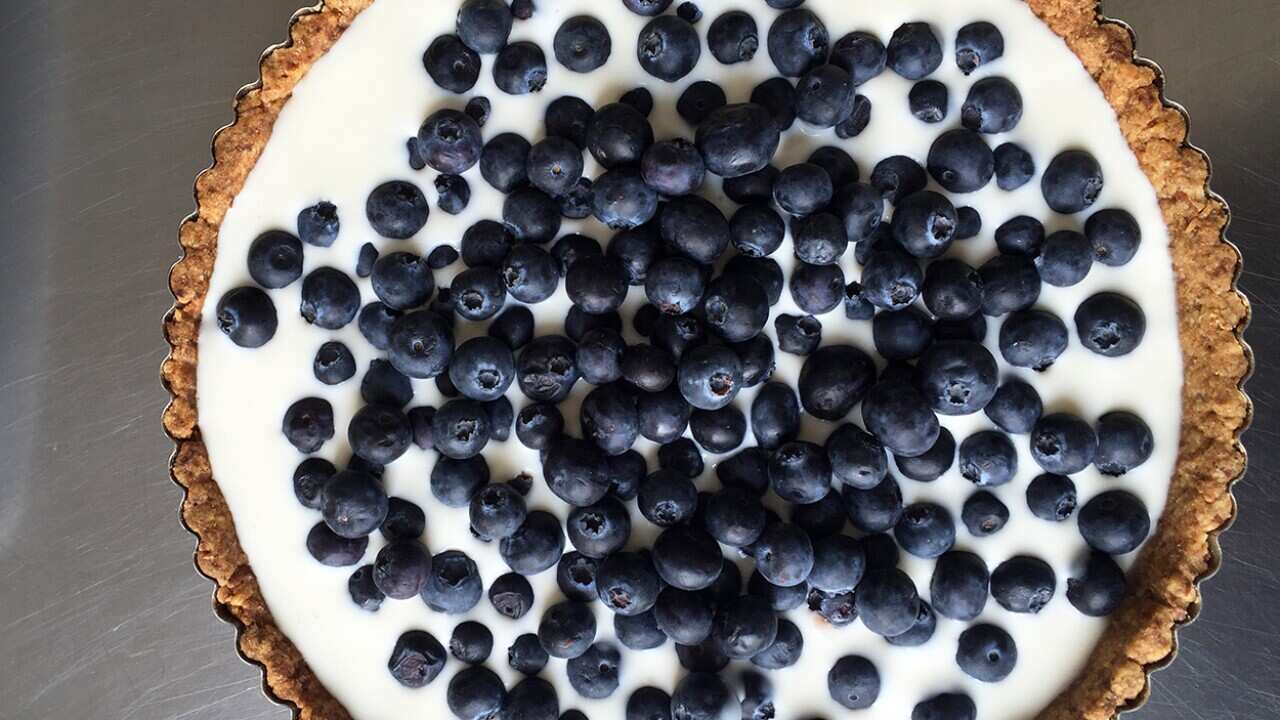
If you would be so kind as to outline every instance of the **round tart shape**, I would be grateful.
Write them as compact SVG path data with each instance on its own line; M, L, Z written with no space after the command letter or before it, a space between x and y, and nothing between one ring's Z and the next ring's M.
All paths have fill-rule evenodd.
M1084 297L1122 289L1146 313L1146 335L1120 366L1075 342L1043 378L1001 366L1001 381L1020 378L1036 385L1048 411L1069 411L1093 424L1106 411L1136 411L1150 426L1155 452L1118 482L1144 502L1155 530L1138 551L1118 558L1132 590L1107 619L1091 618L1068 603L1070 581L1100 582L1073 521L1047 525L1025 509L1024 486L1039 473L1026 435L1015 435L1018 481L991 490L1014 511L1003 530L980 540L955 523L957 536L993 569L1015 555L1016 539L1035 532L1034 550L1057 571L1057 592L1039 614L1014 617L987 602L989 617L1017 640L1017 666L997 684L978 683L952 661L963 625L941 618L925 647L947 660L930 681L901 687L913 664L858 624L837 630L803 606L785 615L806 639L798 670L818 681L773 682L778 717L841 716L820 681L842 656L864 654L886 680L865 717L908 717L921 701L963 687L982 717L1104 718L1145 699L1147 670L1172 653L1174 628L1195 616L1198 581L1219 561L1214 536L1233 514L1229 485L1244 469L1238 438L1251 410L1239 388L1251 359L1239 336L1248 308L1233 286L1239 255L1223 238L1226 205L1207 191L1208 163L1186 143L1186 117L1162 101L1155 71L1136 61L1126 28L1097 18L1094 3L1077 0L977 0L958 6L910 1L852 16L835 0L811 0L803 6L825 20L832 44L851 30L867 31L887 44L904 22L936 27L944 53L934 77L951 83L954 119L968 87L981 76L1006 75L1021 89L1024 110L1014 132L987 139L1019 143L1039 167L1069 174L1073 157L1054 163L1062 151L1088 146L1106 179L1093 210L1121 205L1135 216L1144 240L1124 269L1098 264L1074 287L1045 287L1038 301L1066 319ZM464 664L439 652L460 618L387 599L373 616L352 602L347 589L352 570L315 563L305 543L320 514L300 507L289 479L303 458L280 432L280 419L291 403L316 394L331 400L339 429L361 405L353 385L323 390L309 369L323 340L342 340L354 353L358 373L378 357L354 322L325 330L297 318L303 282L270 291L278 312L271 338L240 347L219 331L218 299L253 280L244 262L251 242L266 231L295 227L297 212L324 200L336 203L344 223L329 247L304 246L304 275L328 266L353 272L360 247L371 241L384 253L455 245L473 221L502 218L501 197L481 178L481 166L457 168L473 189L470 204L460 215L414 210L426 222L419 236L400 226L388 237L364 211L370 189L408 177L431 194L433 171L412 170L403 145L423 121L423 107L462 106L470 96L483 95L495 104L483 138L514 130L535 141L547 103L572 93L598 108L618 99L614 84L550 63L542 93L505 95L486 68L467 96L441 91L420 65L428 44L453 27L453 12L409 0L332 0L295 18L289 42L264 56L261 81L237 99L237 121L214 139L215 165L197 180L198 210L180 229L185 255L170 275L176 303L164 326L172 349L162 374L173 397L163 423L177 444L172 475L187 491L183 519L199 537L198 566L218 584L217 600L239 624L241 651L265 668L267 688L307 718L366 718L439 707ZM873 115L857 137L842 143L840 128L813 135L789 132L776 164L800 164L821 144L847 148L866 178L881 158L906 154L924 165L937 129L910 118L906 97L913 81L886 71L858 86ZM694 134L674 113L679 92L692 80L728 77L709 52L680 84L655 84L629 52L649 18L583 1L565 0L516 25L519 40L532 37L546 49L563 18L594 13L611 33L616 52L601 71L650 88L658 137ZM448 508L433 497L426 481L436 456L410 410L414 442L395 462L361 469L381 479L390 498L407 498L426 510L426 543L432 553L463 550L486 587L508 570L496 547L470 537L465 509ZM546 670L565 707L581 707L590 718L617 717L632 689L648 684L676 692L677 652L668 644L646 656L621 652L621 687L607 699L588 699L557 665ZM1008 203L993 180L973 194L971 172L947 196L979 211L987 227L973 240L953 240L949 256L982 267L995 226L1025 212L1066 222L1045 209L1039 182L1027 182ZM495 631L495 654L535 628L546 606L556 601L555 572L533 573L534 607L519 623L505 622L483 598L471 613ZM967 80L950 53L965 23L990 19L1003 30L1005 46ZM901 502L944 504L956 520L974 488L955 463L933 484L901 478ZM514 438L485 452L488 478L504 481L542 465ZM413 406L443 406L450 384L439 359L412 364ZM837 311L822 315L823 345L850 344L872 351L870 324L847 321ZM745 101L751 85L779 74L765 51L731 70L755 81L740 89L725 81L732 102ZM348 542L328 559L370 563L388 540L375 530L363 554ZM903 553L898 563L925 598L933 562ZM983 412L943 421L958 442L991 427ZM1086 471L1074 477L1082 505L1115 482ZM774 377L795 385L804 358L779 351ZM821 443L839 424L806 416L800 438ZM527 501L567 513L537 476ZM1084 176L1072 197L1049 200L1056 209L1069 209L1097 191ZM484 329L461 318L453 328L459 344ZM771 313L803 314L785 289ZM320 454L346 462L342 434ZM519 678L498 660L489 662L510 689ZM1061 113L1063 95L1085 99L1078 114ZM699 4L710 20L730 8L707 0ZM602 623L598 647L611 648L613 623ZM776 13L752 7L763 34ZM533 312L572 319L566 303ZM858 278L852 251L842 257L846 279ZM788 276L796 265L785 246L776 256ZM714 651L700 648L680 655L714 663ZM745 409L756 393L744 388L734 403ZM899 115L915 123L906 131L887 120ZM361 279L361 301L378 299ZM868 571L885 559L867 552ZM1120 369L1142 367L1141 382ZM448 332L430 321L433 339ZM603 240L615 234L587 224ZM451 279L461 264L436 274Z

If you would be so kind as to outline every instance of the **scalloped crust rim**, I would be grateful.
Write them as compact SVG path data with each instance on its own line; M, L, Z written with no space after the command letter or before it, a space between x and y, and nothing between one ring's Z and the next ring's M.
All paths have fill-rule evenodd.
M1216 537L1235 516L1231 485L1245 471L1246 457L1238 437L1251 420L1251 403L1241 389L1252 368L1252 354L1240 336L1249 318L1248 304L1236 288L1241 255L1223 236L1230 217L1226 204L1209 190L1210 166L1206 156L1188 143L1187 113L1163 98L1163 79L1157 67L1135 55L1133 34L1126 25L1100 17L1097 0L1026 0L1031 8L1077 55L1115 109L1125 138L1155 188L1169 233L1177 286L1180 340L1184 361L1183 412L1179 453L1165 512L1130 575L1131 592L1093 653L1085 672L1038 715L1041 720L1106 719L1146 701L1150 672L1167 664L1176 652L1176 630L1199 613L1199 581L1216 571L1220 558ZM218 132L213 141L213 165L195 180L196 211L179 228L183 255L169 274L175 305L163 321L171 352L162 365L162 381L173 398L163 414L163 426L177 446L170 465L172 478L183 487L182 521L199 538L194 559L199 570L216 583L215 602L222 616L237 625L240 653L263 670L265 691L304 720L349 720L350 714L324 688L290 640L276 627L236 535L233 520L212 473L198 425L196 374L199 325L216 254L220 224L268 141L275 121L298 82L372 0L329 0L293 16L288 42L267 50L260 64L261 79L236 95L234 123Z

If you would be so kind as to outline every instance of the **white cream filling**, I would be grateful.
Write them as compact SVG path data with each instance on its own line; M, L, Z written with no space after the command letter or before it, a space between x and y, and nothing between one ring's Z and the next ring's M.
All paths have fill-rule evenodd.
M427 77L420 60L431 39L454 30L454 0L377 0L309 72L278 119L273 136L222 225L200 342L199 413L212 467L233 514L237 531L275 620L327 688L359 720L395 719L444 713L444 688L463 664L451 657L441 677L424 689L404 689L387 672L386 661L398 636L407 629L428 629L446 646L454 625L470 617L488 625L496 637L489 665L511 685L520 677L507 666L505 650L519 634L535 631L542 609L559 599L552 569L532 578L537 604L520 622L499 618L486 600L465 617L433 613L421 601L386 601L376 614L358 609L347 596L346 581L353 568L325 568L310 557L303 541L320 514L298 505L289 479L302 457L279 432L283 411L301 396L321 396L334 404L338 434L319 453L341 464L349 456L344 427L361 404L358 377L337 387L322 386L311 373L313 354L325 340L340 339L354 351L361 373L376 355L353 324L335 333L311 327L298 316L301 282L271 293L281 320L275 339L259 350L240 349L220 334L213 318L218 297L248 282L246 251L257 234L272 228L294 229L297 211L324 198L338 205L343 228L333 248L305 248L305 272L328 264L352 274L359 246L372 241L384 252L405 249L424 254L439 244L454 244L477 219L500 219L502 197L473 170L467 173L474 196L468 209L456 218L434 208L425 230L405 243L378 238L363 215L366 196L380 181L411 178L434 200L433 171L411 172L404 145L427 114L441 107L461 108L467 98L443 92ZM1091 468L1073 477L1082 503L1104 489L1123 487L1143 499L1155 520L1163 510L1178 443L1182 373L1168 236L1151 186L1125 143L1109 104L1065 44L1016 0L900 1L879 4L808 0L836 39L853 30L869 30L885 42L901 22L930 22L944 45L944 65L933 75L951 89L948 119L928 126L909 115L906 96L911 83L888 71L859 89L874 103L870 126L857 138L840 142L832 132L788 134L774 164L797 163L822 144L839 144L857 159L865 180L877 160L896 153L923 159L934 136L959 122L959 108L971 83L989 74L1009 77L1021 90L1026 110L1017 128L991 142L1016 141L1031 151L1040 170L1063 148L1087 147L1101 162L1107 183L1094 208L1124 207L1139 220L1144 241L1135 259L1122 269L1095 264L1087 279L1072 288L1044 287L1039 305L1070 321L1078 302L1100 290L1118 290L1137 300L1147 315L1148 333L1136 352L1116 361L1091 354L1073 336L1067 352L1044 374L1001 365L1002 377L1024 377L1036 386L1049 409L1068 409L1091 421L1110 409L1136 410L1152 428L1156 449L1150 460L1121 479L1104 478ZM979 553L991 568L1015 554L1033 554L1053 565L1059 579L1056 598L1037 616L1011 614L990 600L981 619L1008 629L1019 647L1018 665L1005 681L986 685L964 675L954 660L956 641L966 624L941 618L932 641L918 648L894 648L859 624L834 630L804 608L789 614L806 636L800 663L772 674L778 718L841 717L846 712L829 699L825 677L834 660L845 654L862 654L876 663L883 683L878 701L860 717L904 719L919 700L942 691L970 693L985 720L1032 717L1080 672L1107 622L1082 616L1065 600L1065 582L1085 548L1073 520L1055 525L1034 518L1025 507L1024 488L1038 472L1023 435L1015 437L1020 467L1014 482L994 491L1012 510L1006 529L989 538L975 539L958 523L961 504L975 490L954 468L930 485L901 479L904 499L942 502L958 520L957 548ZM547 53L551 76L543 93L513 98L495 89L489 55L474 94L490 97L494 110L485 137L511 130L537 141L546 104L564 94L578 95L599 108L639 84L651 89L658 103L652 118L659 138L692 133L674 111L675 98L694 79L721 83L732 101L745 101L755 83L776 74L763 42L775 12L757 0L700 0L704 54L693 74L670 86L643 73L635 58L636 36L645 22L614 0L543 0L532 21L516 22L513 39L535 39ZM428 514L425 541L432 552L458 548L476 560L486 585L507 569L493 546L470 536L466 511L443 507L431 496L427 481L434 454L413 448L385 472L388 493L417 502ZM649 683L670 691L682 672L670 642L658 650L623 653L620 688L608 700L585 700L568 686L563 660L552 660L543 674L559 691L561 709L579 708L594 720L620 718L632 689ZM981 236L955 244L954 254L976 265L995 252L992 232L1003 221L1023 213L1043 219L1049 231L1082 227L1084 217L1054 216L1040 195L1038 178L1012 194L990 186L953 200L978 208L984 221ZM577 76L555 63L549 42L563 20L577 14L595 14L612 34L613 54L605 68ZM721 66L705 47L705 31L715 16L739 6L756 14L763 48L750 63ZM995 22L1005 35L1005 56L965 79L952 61L955 31L975 19ZM537 456L513 439L485 450L496 481L527 471L537 478L529 506L567 513L541 481ZM825 343L850 342L871 351L870 324L848 322L840 309L822 317ZM569 303L562 291L534 308L541 332L558 332ZM942 419L958 441L991 424L980 414ZM903 565L927 600L933 562L904 555ZM802 359L779 353L775 379L795 383ZM566 221L562 233L580 231L607 243L611 233L590 221ZM434 382L414 381L415 405L440 403ZM633 545L648 542L656 531L634 511ZM833 427L806 417L804 437L821 442ZM596 602L601 641L612 638L612 617ZM998 318L989 324L987 343L997 357ZM793 264L788 243L773 256L787 269ZM773 313L798 313L787 292ZM370 563L384 540L375 532L364 560ZM842 261L849 279L858 277L851 250ZM713 458L700 486L714 489ZM367 281L358 281L365 303L375 299ZM442 287L462 266L436 273ZM644 302L642 290L633 287L628 307ZM580 382L568 409L590 388ZM524 399L514 385L509 395L519 409ZM459 341L484 329L460 327ZM755 392L744 392L737 402L745 410Z

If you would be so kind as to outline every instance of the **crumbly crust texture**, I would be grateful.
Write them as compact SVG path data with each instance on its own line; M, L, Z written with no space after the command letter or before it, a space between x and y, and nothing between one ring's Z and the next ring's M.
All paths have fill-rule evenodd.
M1235 287L1242 258L1223 235L1230 218L1226 204L1208 189L1210 170L1207 156L1187 143L1187 115L1163 98L1163 79L1157 67L1135 55L1133 34L1126 25L1100 17L1097 0L1026 0L1031 8L1078 56L1117 113L1122 131L1157 194L1169 232L1175 273L1184 374L1180 448L1164 514L1130 574L1131 594L1113 616L1085 671L1039 716L1043 720L1105 720L1143 703L1150 692L1149 673L1169 663L1176 651L1176 630L1196 617L1200 607L1199 581L1214 573L1221 561L1216 536L1236 514L1230 485L1244 472L1247 458L1238 438L1250 421L1252 407L1241 386L1252 370L1252 353L1240 337L1249 317L1248 303ZM171 351L162 366L162 381L173 397L163 416L164 428L176 444L170 474L185 490L182 521L199 538L194 559L199 570L216 583L215 602L221 615L237 626L240 652L263 669L265 689L272 698L291 706L302 720L349 720L350 715L321 684L293 644L275 624L236 535L233 519L213 475L198 424L196 374L200 318L214 265L221 222L269 140L275 120L299 81L373 0L326 0L293 16L288 42L267 50L260 64L261 80L241 90L235 101L236 121L214 136L213 165L195 180L196 212L182 223L179 234L183 255L169 274L175 304L163 323Z

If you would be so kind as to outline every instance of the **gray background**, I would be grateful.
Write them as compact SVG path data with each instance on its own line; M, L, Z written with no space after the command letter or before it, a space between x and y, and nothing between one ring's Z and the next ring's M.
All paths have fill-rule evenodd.
M178 523L179 490L165 473L171 446L160 430L159 416L166 399L156 377L165 350L159 323L170 303L165 274L177 255L175 226L192 208L191 179L208 164L210 135L231 119L230 100L238 87L254 78L259 51L284 37L285 22L299 0L4 0L0 5L0 439L0 719L50 718L141 719L288 718L288 712L263 698L258 671L237 659L232 630L211 611L211 584L192 570L193 540ZM1109 0L1105 10L1137 28L1142 53L1165 66L1170 96L1188 106L1195 120L1192 138L1216 160L1215 188L1233 205L1231 235L1247 259L1242 283L1255 309L1249 337L1262 366L1249 387L1258 415L1250 435L1251 472L1237 487L1240 519L1223 541L1227 563L1205 590L1205 612L1182 636L1181 657L1156 677L1152 700L1134 719L1280 718L1280 613L1276 612L1280 498L1272 479L1279 468L1276 353L1280 352L1280 254L1273 239L1280 227L1280 3L1272 0Z

